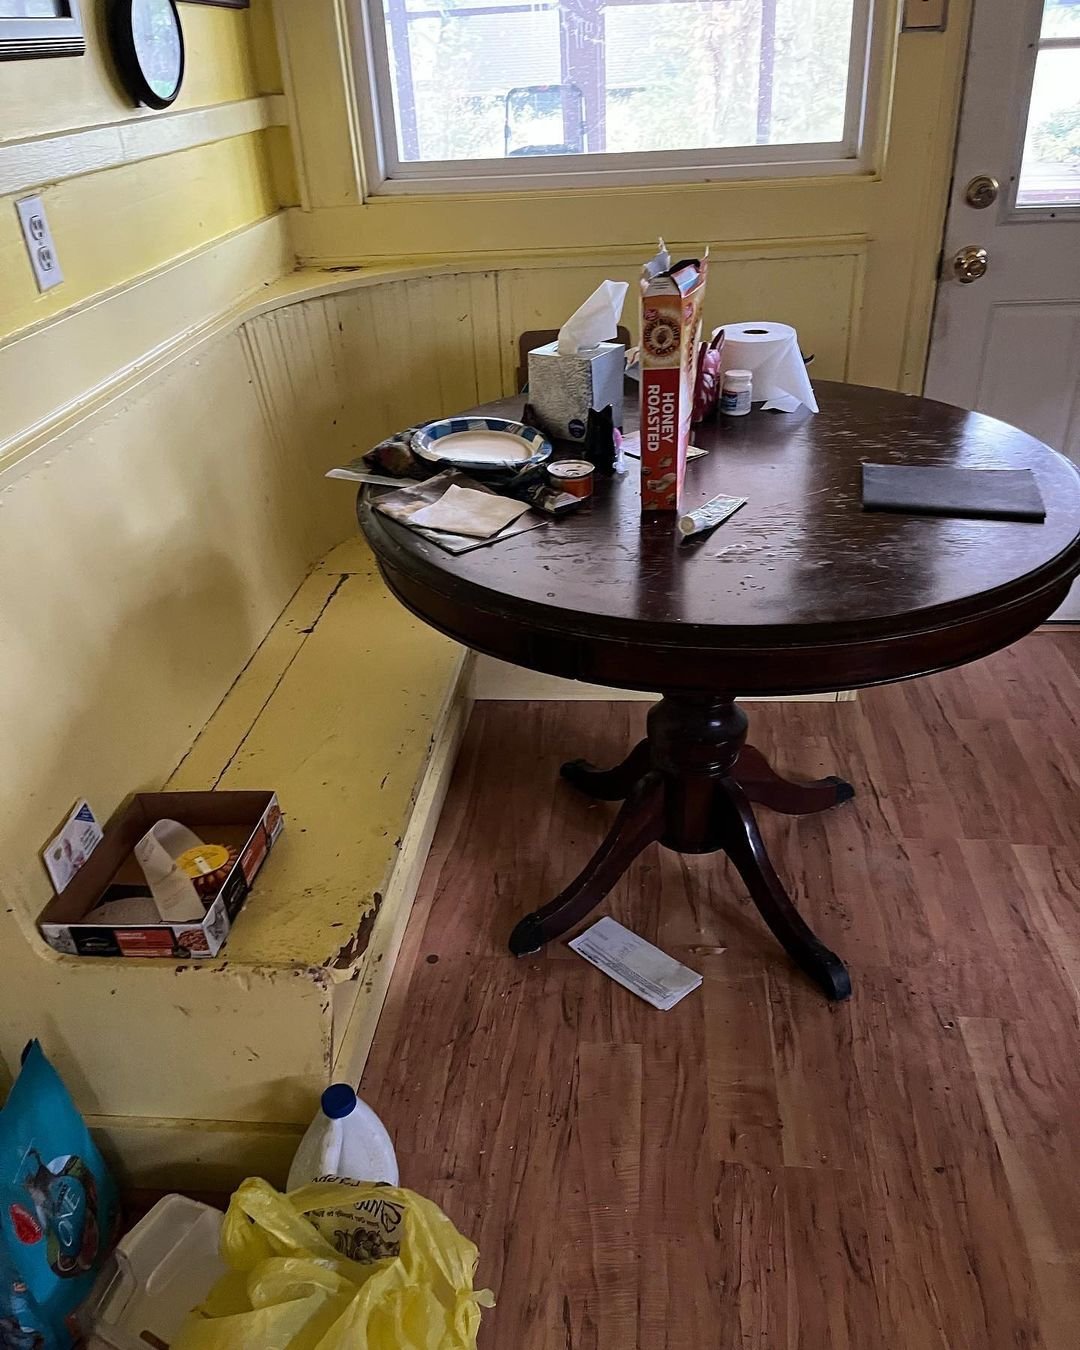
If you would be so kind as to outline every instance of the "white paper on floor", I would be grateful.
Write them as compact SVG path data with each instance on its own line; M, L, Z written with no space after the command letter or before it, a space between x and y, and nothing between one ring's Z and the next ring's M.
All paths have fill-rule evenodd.
M621 985L660 1010L667 1010L702 984L702 976L674 959L606 915L584 933L570 941L569 946Z
M447 531L478 538L488 538L496 534L529 509L527 504L492 494L451 485L437 501L413 513L409 519L409 525Z

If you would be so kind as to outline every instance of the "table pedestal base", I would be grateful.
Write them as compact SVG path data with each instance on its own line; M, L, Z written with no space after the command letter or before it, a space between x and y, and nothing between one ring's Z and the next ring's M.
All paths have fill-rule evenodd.
M578 877L550 903L519 921L510 938L510 949L516 956L531 954L581 921L599 904L633 860L651 842L685 853L725 852L737 868L764 920L794 961L834 1001L848 998L852 990L844 963L819 940L797 911L772 865L758 829L751 802L791 815L814 813L851 799L854 789L836 777L809 783L790 782L777 774L758 750L745 744L748 717L732 700L666 696L649 711L647 736L618 768L603 771L579 760L563 765L561 774L589 796L624 802L606 839Z

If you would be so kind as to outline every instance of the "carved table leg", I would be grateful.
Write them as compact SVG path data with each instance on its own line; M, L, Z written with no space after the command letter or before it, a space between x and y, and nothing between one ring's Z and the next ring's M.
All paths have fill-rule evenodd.
M719 780L716 805L724 836L724 848L742 877L753 900L774 935L799 967L819 985L831 1000L845 1000L852 994L850 977L842 961L820 941L803 919L789 897L770 860L750 805L740 784L731 777Z
M643 848L660 838L663 827L663 784L659 774L649 773L632 788L605 840L579 876L554 900L521 920L513 930L509 943L511 952L518 956L532 953L585 918L605 896Z
M784 814L799 815L815 813L850 800L855 795L854 788L841 778L834 776L810 782L791 781L781 777L755 747L747 745L742 748L731 775L739 784L750 801Z
M628 796L634 786L649 770L651 763L651 753L648 741L643 739L634 749L622 764L608 770L599 769L582 758L562 764L560 774L575 787L594 799L608 801L622 800Z

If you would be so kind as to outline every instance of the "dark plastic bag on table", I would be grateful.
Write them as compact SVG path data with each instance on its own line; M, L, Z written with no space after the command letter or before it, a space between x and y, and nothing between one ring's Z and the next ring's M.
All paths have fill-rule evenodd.
M64 1350L75 1343L67 1319L89 1293L114 1236L118 1210L116 1188L79 1112L36 1040L26 1050L21 1071L0 1114L0 1350Z

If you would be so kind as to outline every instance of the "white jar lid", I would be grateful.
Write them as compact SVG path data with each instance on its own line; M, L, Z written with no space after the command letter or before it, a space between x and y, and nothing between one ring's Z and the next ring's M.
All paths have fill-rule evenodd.
M731 368L724 374L724 379L748 380L752 378L752 372L748 370Z

